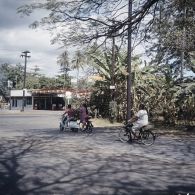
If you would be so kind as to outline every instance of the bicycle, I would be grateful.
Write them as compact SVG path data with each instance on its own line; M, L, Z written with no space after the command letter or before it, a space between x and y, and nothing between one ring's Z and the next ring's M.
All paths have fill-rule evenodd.
M138 134L137 135L133 132L132 127L134 125L130 124L127 124L120 130L119 135L119 139L123 142L128 142L132 143L134 141L138 141L136 142L141 143L148 146L153 144L156 138L156 134L154 134L151 130L151 125L144 126L138 130Z

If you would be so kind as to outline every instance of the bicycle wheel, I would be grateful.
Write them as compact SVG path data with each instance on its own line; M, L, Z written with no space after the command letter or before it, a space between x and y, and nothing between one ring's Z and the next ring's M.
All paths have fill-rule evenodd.
M155 140L155 136L154 133L153 133L149 130L144 130L146 131L142 131L140 134L141 138L141 142L145 145L149 145L148 146L153 144Z
M60 132L64 130L64 128L62 124L60 122L60 127L59 128Z
M93 127L92 123L90 122L89 121L86 127L86 133L90 133L88 134L92 133Z
M127 133L125 129L121 129L119 133L119 138L122 142L126 142L129 141L130 137L128 131Z

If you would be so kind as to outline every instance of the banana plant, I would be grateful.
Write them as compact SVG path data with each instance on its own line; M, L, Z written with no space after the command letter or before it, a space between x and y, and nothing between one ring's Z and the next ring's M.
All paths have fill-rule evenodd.
M185 85L180 86L175 83L175 79L172 75L171 68L170 66L165 64L163 67L154 66L154 65L143 66L139 56L134 56L132 63L132 98L133 108L134 112L136 112L140 103L144 103L147 107L150 114L157 117L161 115L165 117L165 122L171 123L175 123L178 119L178 115L179 111L183 108L187 109L188 115L188 119L192 120L194 113L194 84L185 83ZM115 63L115 68L114 73L116 88L115 94L115 98L120 109L119 115L125 115L123 114L126 110L126 80L127 72L126 53L118 52ZM104 90L104 94L107 94L109 86L111 82L111 68L112 56L110 51L105 52L99 52L98 55L94 54L90 56L94 66L97 70L97 72L105 79L101 82L101 90L99 90L100 95Z

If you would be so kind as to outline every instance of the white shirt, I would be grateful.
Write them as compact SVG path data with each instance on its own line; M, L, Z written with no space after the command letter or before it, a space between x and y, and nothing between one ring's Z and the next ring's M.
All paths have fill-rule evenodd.
M146 110L139 110L136 115L138 118L139 119L135 122L140 126L143 126L148 125L148 115Z

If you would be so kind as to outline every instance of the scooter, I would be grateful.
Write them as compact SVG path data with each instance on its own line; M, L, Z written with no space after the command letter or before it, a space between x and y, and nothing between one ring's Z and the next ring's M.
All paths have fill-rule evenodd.
M72 118L67 122L66 123L67 117L67 115L63 115L61 118L60 125L60 131L69 130L73 131L74 132L78 132L78 131L80 128L80 123L79 123L77 118Z

